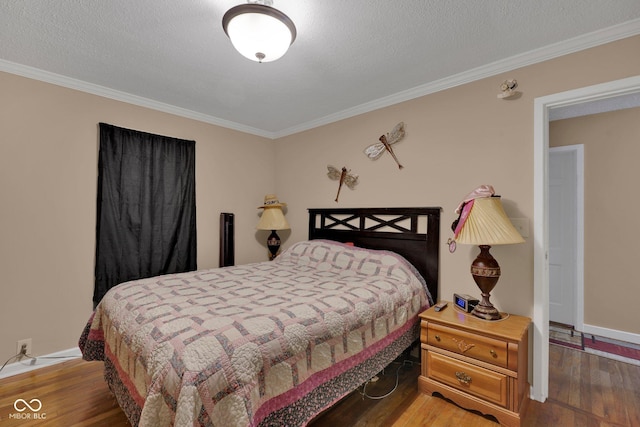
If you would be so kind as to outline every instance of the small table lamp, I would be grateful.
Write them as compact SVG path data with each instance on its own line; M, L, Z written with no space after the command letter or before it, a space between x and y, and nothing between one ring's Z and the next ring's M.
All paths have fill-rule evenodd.
M281 242L275 230L281 230L290 229L290 226L285 218L281 208L287 204L285 203L280 203L276 195L272 194L267 194L264 199L264 205L259 207L258 209L264 209L258 224L257 227L258 230L272 230L267 240L267 244L269 251L269 260L273 260L278 254Z
M471 313L476 316L488 320L498 320L502 317L499 312L489 301L491 291L496 285L501 273L498 263L489 252L491 245L524 243L524 240L512 224L503 209L500 196L493 196L487 197L480 197L467 202L463 209L455 240L457 243L479 245L480 253L471 265L471 273L477 285L481 290L482 300Z

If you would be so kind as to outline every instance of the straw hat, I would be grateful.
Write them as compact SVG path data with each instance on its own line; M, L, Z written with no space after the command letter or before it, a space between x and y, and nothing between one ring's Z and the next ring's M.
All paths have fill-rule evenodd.
M267 194L264 198L264 205L257 208L260 209L271 207L281 207L286 206L286 203L280 203L280 202L275 194Z

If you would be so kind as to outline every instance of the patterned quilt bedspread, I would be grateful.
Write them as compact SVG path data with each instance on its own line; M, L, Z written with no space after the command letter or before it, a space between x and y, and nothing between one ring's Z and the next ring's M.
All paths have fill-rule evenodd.
M123 408L133 423L142 426L177 425L258 426L275 411L282 411L321 385L361 363L416 326L418 313L429 305L425 282L407 261L392 252L367 250L321 240L296 243L274 261L155 277L124 283L110 290L93 313L79 342L85 360L104 360L117 370L118 379L136 408ZM337 394L332 401L343 397Z

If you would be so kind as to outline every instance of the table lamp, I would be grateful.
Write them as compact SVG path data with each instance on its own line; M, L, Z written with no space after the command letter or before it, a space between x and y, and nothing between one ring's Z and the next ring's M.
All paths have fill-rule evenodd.
M285 218L281 208L287 204L285 203L280 203L276 195L274 194L267 194L264 199L264 205L257 208L260 209L264 209L257 226L257 230L270 230L271 232L267 239L267 245L269 252L269 260L275 259L278 254L281 242L275 230L281 230L290 229L290 226Z
M490 254L489 250L492 245L513 244L525 242L522 237L512 224L503 209L500 196L492 195L488 197L480 197L467 201L464 205L455 232L455 242L462 244L471 244L479 246L480 252L471 265L470 270L475 282L481 291L482 299L473 310L472 314L486 320L498 320L502 317L499 312L490 301L490 293L496 285L501 273L499 265L495 258Z

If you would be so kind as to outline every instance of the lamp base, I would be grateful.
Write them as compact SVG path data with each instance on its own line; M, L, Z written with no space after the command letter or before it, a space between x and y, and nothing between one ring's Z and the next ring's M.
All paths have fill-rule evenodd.
M498 320L502 317L499 312L490 301L490 293L496 285L501 274L499 264L489 252L490 245L479 245L480 252L472 264L470 270L475 282L481 291L482 298L479 304L472 310L471 314L486 320Z
M276 258L280 249L281 241L275 230L272 230L270 235L268 237L267 241L267 245L269 252L269 259L270 261Z
M471 314L477 317L481 318L485 320L500 320L502 317L499 311L498 311L490 302L488 306L481 303L478 303L472 311ZM484 293L483 298L484 300Z

